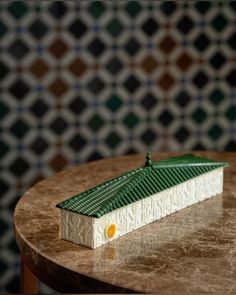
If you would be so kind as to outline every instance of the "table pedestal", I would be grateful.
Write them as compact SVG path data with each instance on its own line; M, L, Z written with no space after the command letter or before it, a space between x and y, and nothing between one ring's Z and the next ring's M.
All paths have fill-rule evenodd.
M38 290L38 281L37 277L33 274L27 266L22 257L21 256L21 260L20 277L20 293L27 294L37 294Z

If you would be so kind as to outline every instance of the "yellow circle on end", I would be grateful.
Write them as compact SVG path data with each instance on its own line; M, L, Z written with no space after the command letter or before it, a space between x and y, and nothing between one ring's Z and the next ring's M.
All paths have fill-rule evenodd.
M110 224L106 227L105 231L105 235L107 239L112 239L115 235L116 231L116 227L115 224Z

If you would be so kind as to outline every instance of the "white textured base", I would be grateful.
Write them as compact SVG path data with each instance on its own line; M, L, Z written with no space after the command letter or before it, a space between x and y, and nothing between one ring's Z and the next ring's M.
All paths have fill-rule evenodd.
M99 218L88 217L80 214L61 209L60 210L60 237L63 239L92 248L96 248L110 241L106 238L105 231L106 227L112 223L116 225L116 233L113 239L117 238L133 230L143 226L184 208L196 203L214 196L222 192L223 188L223 168L219 168L161 192L129 205L106 214Z

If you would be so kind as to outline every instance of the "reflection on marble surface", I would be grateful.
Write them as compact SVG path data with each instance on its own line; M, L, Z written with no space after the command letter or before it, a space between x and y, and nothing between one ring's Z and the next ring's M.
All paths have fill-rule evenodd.
M74 292L80 288L88 292L123 291L143 292L152 293L158 291L162 294L205 293L236 293L236 287L236 194L235 171L236 158L234 153L218 153L211 152L197 154L207 157L227 161L231 164L225 171L224 190L223 194L193 206L132 232L97 249L93 250L59 239L58 213L55 204L72 195L116 175L142 164L143 155L138 155L113 159L108 159L69 169L50 178L38 184L26 193L17 205L14 216L16 237L20 249L28 263L49 276L68 284ZM174 155L169 153L161 154L156 155L160 159ZM104 285L109 285L110 289L106 289ZM114 286L120 287L119 291Z
M114 262L118 263L118 265L123 264L129 264L137 263L137 260L144 256L151 255L156 255L160 252L166 252L169 246L178 243L183 238L191 239L191 236L195 236L199 232L203 231L206 227L218 222L223 217L222 200L222 194L210 199L203 203L199 203L186 209L181 211L181 214L176 213L160 220L160 222L154 222L145 226L145 230L142 228L128 234L127 238L122 238L118 241L113 242L109 250L113 252L112 261L108 255L108 259L106 259L107 247L101 247L94 252L95 261L100 262L94 265L94 270L106 267L110 260L114 269Z

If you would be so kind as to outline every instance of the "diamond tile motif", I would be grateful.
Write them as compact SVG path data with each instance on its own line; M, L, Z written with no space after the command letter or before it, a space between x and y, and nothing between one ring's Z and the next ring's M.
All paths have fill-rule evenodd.
M12 56L13 57L18 60L24 58L24 57L29 51L29 49L27 45L22 41L18 39L17 39L9 46L8 51Z
M49 107L47 103L42 99L38 98L33 104L30 108L30 112L36 117L40 119L47 113L48 110L49 112Z
M106 102L106 106L108 109L109 110L112 112L116 112L121 106L122 105L122 101L117 95L113 94Z
M133 75L130 75L126 80L124 83L124 86L128 92L132 94L140 87L140 83L138 79Z
M10 130L13 135L20 139L24 137L29 130L30 128L28 124L23 120L21 119L17 119L11 127Z
M226 80L229 86L234 87L236 86L236 69L231 70L228 74L227 73Z
M208 36L204 33L200 33L193 43L196 48L197 50L198 48L198 51L202 52L206 50L210 43Z
M218 140L221 136L223 134L223 130L222 129L218 124L214 124L208 131L208 135L214 140Z
M192 115L192 119L198 124L202 124L207 118L207 114L205 110L200 107L196 108L198 109L195 109Z
M104 44L100 39L96 38L89 44L88 48L89 52L95 57L100 57L103 52L104 52L105 48L106 48Z
M192 29L194 25L193 21L192 20L188 15L184 15L184 17L183 15L177 24L177 28L182 34L187 35Z
M66 14L67 10L67 6L61 1L55 1L50 5L49 10L49 11L54 18L56 19L60 19Z
M101 128L104 124L105 123L101 116L95 113L89 120L88 123L89 128L93 131L96 132L100 129L101 129Z
M2 120L5 116L6 118L6 115L10 112L10 108L7 106L8 105L0 101L0 120Z
M141 66L146 73L149 74L153 73L153 71L155 71L158 65L158 62L153 56L149 55L145 57L142 61Z
M193 60L191 56L186 52L182 52L178 58L176 63L178 67L178 68L184 72L186 72L190 68L193 63Z
M21 19L26 14L28 10L28 8L24 2L25 1L13 1L13 3L12 1L8 7L8 10L11 15L17 20Z
M210 59L210 62L214 69L215 68L217 70L219 69L225 64L226 60L225 56L220 52L216 52Z
M125 9L125 11L130 17L135 18L139 15L142 9L141 3L138 1L130 1L126 4Z
M5 181L1 180L0 181L0 191L2 192L2 196L9 190L9 186ZM3 228L2 226L1 228Z
M176 42L172 36L168 35L167 35L162 38L160 44L159 42L159 47L164 54L170 54L175 48L177 44L176 43Z
M50 84L48 89L52 95L53 94L56 97L60 97L66 93L66 92L69 88L69 87L66 82L59 77L57 78Z
M153 143L156 139L157 138L157 134L150 128L146 129L148 130L145 130L141 136L141 138L140 138L142 142L148 146Z
M177 4L173 1L164 1L160 4L160 8L164 15L169 16L171 16L177 8Z
M66 159L63 155L58 153L59 154L57 154L53 157L49 163L49 164L54 171L57 171L61 170L66 167L67 163L68 163Z
M212 27L218 32L219 32L223 31L225 27L226 27L228 22L226 17L221 13L220 12L217 16L216 15L212 21Z
M6 34L7 30L7 28L4 23L0 21L0 38L1 38Z
M110 133L108 137L107 137L105 141L109 147L113 149L115 148L121 143L122 139L119 135L118 133L113 131L113 132Z
M30 87L26 83L25 81L21 79L16 79L18 80L14 81L12 85L10 86L9 91L16 99L21 100L29 93L30 89Z
M180 142L185 142L190 135L191 134L189 130L184 126L181 126L175 134L176 139Z
M162 127L166 127L168 126L172 123L174 118L172 114L169 110L165 109L160 115L158 119L159 119L160 123L164 126Z
M129 129L133 129L139 122L139 118L133 113L131 112L127 114L123 120L124 125Z
M67 128L68 124L65 120L66 119L60 118L62 117L57 117L50 125L50 129L54 131L55 133L59 135L63 133Z
M121 61L115 56L113 56L108 62L106 66L107 70L113 75L115 76L120 72L123 67L123 65Z
M207 75L202 71L200 71L194 76L193 81L193 83L200 89L204 88L208 82L208 80L209 80Z
M111 36L115 38L119 36L122 32L123 30L123 26L121 22L116 18L112 18L114 19L110 20L106 27L106 29L110 34Z
M39 137L36 137L33 141L30 146L30 148L37 156L41 156L42 154L46 152L49 146L48 142L41 136L37 136Z
M1 159L9 152L10 148L8 144L7 143L0 139L0 159Z
M0 225L3 233L7 232L8 228L7 224L1 217L0 220Z
M137 54L141 47L138 41L133 37L131 37L126 43L124 46L125 51L131 56L133 56Z
M0 80L2 80L6 77L9 72L9 69L4 62L0 60Z
M209 94L209 98L213 105L218 105L222 103L224 99L224 94L221 90L216 88L217 89L215 89Z
M77 58L68 66L69 70L75 77L79 77L83 75L83 74L86 70L87 69L87 65L84 63L82 59L78 58Z
M94 1L90 3L88 7L88 12L96 19L100 18L104 13L106 9L106 7L103 2L99 1Z
M169 73L167 72L163 74L158 81L158 85L165 91L171 90L169 89L175 84L175 80L173 76Z
M35 19L30 25L28 29L31 34L35 39L40 40L46 35L49 29L44 22L40 19Z
M86 139L82 136L78 134L77 134L69 141L69 145L73 151L78 152L82 150L86 145L87 143Z
M69 49L66 43L67 42L64 42L61 38L57 38L57 39L53 41L51 45L50 44L48 51L49 49L49 51L55 58L59 59L63 57L64 55L68 50Z
M157 104L158 100L153 94L149 92L150 93L146 93L144 97L142 98L141 103L142 107L148 111L152 110Z
M179 151L197 149L236 151L236 109L235 96L236 78L235 57L236 41L235 24L236 6L235 1L44 1L20 1L1 1L0 8L0 133L0 158L4 167L3 172L0 176L0 203L11 217L15 205L23 191L40 180L70 165L122 154L146 152L148 150L172 150ZM0 293L19 294L19 281L18 250L14 242L12 230L12 217L6 218L0 213L1 241L7 241L2 248L8 255L0 256Z
M146 35L150 37L154 35L154 34L157 30L159 26L158 25L158 24L154 18L152 17L149 18L143 23L142 28L143 31Z
M86 102L82 97L78 96L76 97L70 102L69 107L70 111L76 115L78 115L82 113L83 113L87 106L87 103Z
M197 1L195 4L195 9L196 7L197 11L203 15L205 15L209 10L212 6L212 3L209 1Z
M98 77L93 77L89 82L87 86L90 91L95 95L99 94L103 89L104 89L105 85L103 81L103 80Z
M13 161L10 165L9 167L9 171L16 177L20 178L21 177L30 169L30 165L29 164L24 158L20 157L19 157Z
M182 108L186 107L190 102L191 101L191 97L190 96L186 91L183 90L179 92L175 98L175 100L178 106L180 106Z
M36 78L40 79L44 77L48 72L50 68L48 64L41 58L39 57L31 64L30 68L29 68L31 72Z
M87 27L82 20L78 19L75 19L70 25L68 28L68 30L72 35L74 37L77 39L80 39L86 32L88 28Z
M228 43L231 48L235 50L236 48L236 32L234 32L229 36L228 41Z
M232 105L226 110L226 116L231 122L236 121L236 106Z

